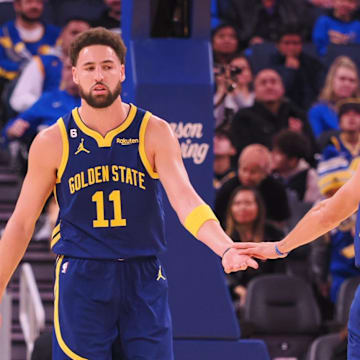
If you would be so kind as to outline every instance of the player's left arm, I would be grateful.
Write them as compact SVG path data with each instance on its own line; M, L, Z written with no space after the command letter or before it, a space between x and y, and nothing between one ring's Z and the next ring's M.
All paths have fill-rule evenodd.
M182 160L180 148L179 144L169 125L164 121L156 117L150 118L145 138L145 147L148 159L153 167L157 172L171 204L178 216L182 224L189 230L189 226L195 228L194 236L205 244L218 255L223 258L222 262L226 272L242 270L249 266L257 268L257 263L252 258L239 256L236 250L232 248L233 242L230 238L223 230L210 209L206 207L204 202L196 192L191 184Z

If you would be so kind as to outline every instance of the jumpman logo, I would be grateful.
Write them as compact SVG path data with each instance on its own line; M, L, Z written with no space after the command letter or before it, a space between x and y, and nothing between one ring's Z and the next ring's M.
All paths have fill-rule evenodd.
M159 266L158 275L156 280L159 281L160 279L165 280L167 279L163 276L161 266Z
M85 153L90 153L90 151L85 148L84 145L84 138L82 138L77 150L75 153L75 155L76 155L82 151L87 152Z

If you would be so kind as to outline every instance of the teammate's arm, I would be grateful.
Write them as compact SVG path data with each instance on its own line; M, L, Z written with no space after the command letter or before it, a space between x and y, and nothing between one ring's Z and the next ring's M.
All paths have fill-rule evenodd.
M291 232L282 240L275 244L280 252L285 254L298 247L314 240L336 227L345 219L354 213L358 206L360 199L360 166L352 178L335 193L331 198L321 201L316 205L305 215ZM233 245L244 250L242 253L263 258L276 258L281 256L276 253L274 243L259 243L257 244L245 243Z
M32 144L29 152L28 169L15 209L6 226L0 241L0 300L12 275L24 254L33 233L35 224L47 199L55 184L56 180L56 169L62 151L60 133L57 128L56 124L37 135Z
M171 204L178 216L183 225L189 214L200 205L206 204L204 202L196 192L190 182L182 160L180 148L178 141L166 122L153 116L149 121L148 130L145 137L145 147L147 155L154 168L157 172ZM217 220L207 220L199 229L196 237L214 251L217 255L222 256L226 251L226 255L223 258L223 265L226 272L242 270L249 266L257 268L257 264L252 258L239 256L235 249L225 250L233 246L233 242L225 233Z

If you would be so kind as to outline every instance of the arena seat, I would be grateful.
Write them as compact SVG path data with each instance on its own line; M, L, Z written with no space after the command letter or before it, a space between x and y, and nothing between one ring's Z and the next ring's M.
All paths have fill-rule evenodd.
M357 288L360 283L360 276L356 276L358 277L353 277L348 279L344 281L340 288L335 308L335 321L340 325L345 326L348 320L350 308Z
M248 48L245 53L249 60L254 74L265 68L267 68L270 62L270 58L276 53L276 47L275 43L269 42L262 42L264 43L254 45Z
M244 320L250 325L253 330L250 338L258 338L264 340L267 345L271 358L281 358L292 357L304 360L309 346L315 337L319 334L321 323L320 312L311 288L307 282L300 278L281 274L259 276L249 283L244 313Z
M333 352L335 348L342 341L338 333L330 334L319 337L313 341L310 347L306 360L331 360Z
M360 44L335 45L332 44L328 46L328 50L327 53L324 58L323 61L326 67L329 68L335 59L340 56L347 56L351 58L356 64L359 69L360 65Z

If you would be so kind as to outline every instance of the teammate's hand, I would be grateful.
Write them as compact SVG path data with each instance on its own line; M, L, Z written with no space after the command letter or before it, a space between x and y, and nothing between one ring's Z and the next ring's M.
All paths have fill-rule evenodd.
M277 253L274 246L278 245L278 242L263 242L257 243L251 242L245 243L247 242L240 242L238 243L234 243L233 247L239 251L239 254L245 255L260 259L262 260L282 258L287 256L287 254L282 255L282 256Z
M227 273L234 272L242 270L246 270L249 267L256 269L258 268L258 264L255 260L250 257L246 255L240 254L240 253L237 249L233 248L229 249L224 255L222 259L222 264L225 272Z

